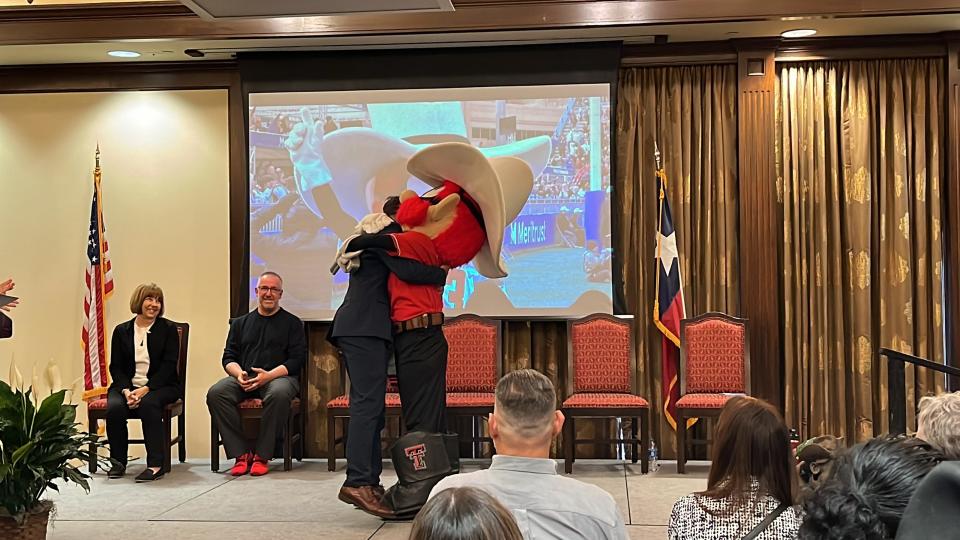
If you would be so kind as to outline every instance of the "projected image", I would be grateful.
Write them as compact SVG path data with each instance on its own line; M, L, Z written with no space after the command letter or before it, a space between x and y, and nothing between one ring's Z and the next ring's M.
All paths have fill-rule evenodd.
M328 271L342 240L352 234L361 217L380 210L385 199L408 188L422 194L431 188L407 172L405 161L422 147L451 140L472 144L488 157L515 156L527 162L536 177L532 192L520 215L506 228L502 254L510 275L501 279L486 279L470 264L450 270L443 297L447 314L470 313L494 316L569 316L612 311L612 255L610 231L610 191L609 86L583 85L418 90L251 94L249 114L250 205L250 268L251 308L256 302L252 292L256 276L268 268L284 276L284 307L306 320L330 320L343 298L349 276L341 272L334 276Z

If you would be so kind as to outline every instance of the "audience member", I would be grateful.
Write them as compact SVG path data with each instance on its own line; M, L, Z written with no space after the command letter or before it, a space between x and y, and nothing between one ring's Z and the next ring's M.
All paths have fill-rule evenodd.
M230 472L234 476L241 476L249 472L255 476L265 475L269 470L268 461L272 458L278 438L287 422L291 400L299 394L298 376L306 358L306 341L302 320L280 307L283 283L281 277L273 272L264 272L258 279L256 291L258 305L256 309L232 321L223 354L222 363L228 376L215 383L208 391L206 401L213 421L219 431L227 457L237 459ZM248 448L237 406L240 402L252 398L262 399L263 412L255 448Z
M921 440L913 438L878 438L857 445L840 455L833 467L831 477L804 505L806 516L800 531L800 538L804 540L882 540L895 538L901 518L912 495L922 480L937 464L943 455Z
M561 430L564 420L563 414L556 409L556 394L550 379L535 370L525 369L509 373L497 383L494 410L489 419L489 431L497 451L489 469L446 477L436 485L431 493L432 498L448 487L475 486L487 492L512 511L524 538L569 540L576 539L602 540L627 538L624 521L612 496L596 486L558 475L555 462L549 458L551 442Z
M426 503L414 520L409 540L521 540L522 536L513 515L505 507L486 492L476 488L462 487L447 489L439 492Z
M135 317L116 326L113 330L109 371L113 381L108 391L106 428L113 465L108 472L108 478L124 477L127 463L128 439L127 419L140 418L147 455L147 468L135 478L137 482L148 482L161 478L163 474L165 440L162 418L166 405L180 399L183 394L177 372L179 336L174 324L162 316L164 312L164 299L162 289L153 283L139 285L131 295L130 308Z
M960 461L947 461L936 466L920 483L903 514L896 540L960 540L960 530L957 515L960 510Z
M714 439L712 462L706 491L682 497L673 507L668 526L668 538L678 540L741 539L757 527L763 529L756 538L767 540L795 539L801 522L800 510L793 507L797 486L795 467L790 445L788 430L777 410L767 402L750 397L735 397L726 404L719 418Z
M944 457L949 460L960 460L960 391L951 393L944 393L937 396L923 397L919 403L918 425L917 438L922 439L943 453Z

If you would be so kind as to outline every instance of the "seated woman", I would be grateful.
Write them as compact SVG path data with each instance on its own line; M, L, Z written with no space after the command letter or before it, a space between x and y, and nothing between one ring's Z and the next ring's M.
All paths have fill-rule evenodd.
M801 513L794 505L797 489L797 481L787 428L776 409L768 403L751 397L735 397L726 404L720 415L715 434L711 467L706 491L685 496L674 505L669 522L668 535L670 539L696 540L743 538L756 528L763 529L755 538L759 540L779 540L796 538L802 520Z
M127 418L137 418L141 420L147 456L147 468L135 478L137 482L150 482L163 476L164 434L162 427L162 414L166 405L180 399L182 392L177 373L179 338L175 325L162 317L164 310L163 292L155 283L139 285L133 293L130 302L131 313L137 314L134 318L115 327L112 338L111 356L109 369L113 381L109 389L107 412L107 431L111 457L117 462L108 472L108 478L120 478L125 474L128 444Z
M522 540L522 535L513 514L493 497L479 488L467 487L445 489L432 497L421 509L413 523L409 540Z
M901 518L913 494L926 476L942 458L942 454L921 440L913 438L877 438L857 445L841 454L833 466L830 479L817 490L811 499L804 503L805 520L800 530L800 538L812 540L843 539L876 540L896 538ZM931 540L940 536L928 536Z

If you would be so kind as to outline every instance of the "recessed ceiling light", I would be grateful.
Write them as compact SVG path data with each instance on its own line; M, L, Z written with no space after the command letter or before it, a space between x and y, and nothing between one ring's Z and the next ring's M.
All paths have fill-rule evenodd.
M136 58L142 55L138 52L134 51L120 50L112 50L107 53L109 56L121 58Z
M813 29L793 29L781 33L781 36L785 38L800 38L807 37L815 35L817 31Z

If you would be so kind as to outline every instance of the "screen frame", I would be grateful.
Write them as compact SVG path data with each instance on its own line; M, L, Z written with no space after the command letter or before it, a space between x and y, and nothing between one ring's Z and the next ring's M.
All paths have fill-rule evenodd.
M585 84L605 83L609 85L610 119L608 123L610 146L610 178L611 232L615 239L621 224L619 192L616 187L617 169L615 154L617 143L615 127L622 42L596 42L521 46L497 46L431 49L389 50L362 50L331 53L241 53L237 58L240 69L245 153L243 181L245 196L242 201L231 201L231 226L243 226L243 257L231 255L231 265L242 265L231 285L231 317L237 317L248 312L251 298L249 293L250 265L249 110L251 93L304 92L522 86ZM611 293L613 315L627 315L620 250L613 249ZM557 321L575 319L581 315L518 315L490 316L494 319ZM332 319L320 318L309 322L328 322Z

